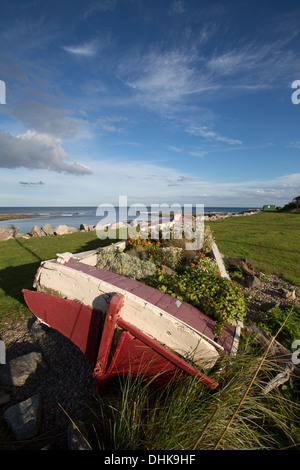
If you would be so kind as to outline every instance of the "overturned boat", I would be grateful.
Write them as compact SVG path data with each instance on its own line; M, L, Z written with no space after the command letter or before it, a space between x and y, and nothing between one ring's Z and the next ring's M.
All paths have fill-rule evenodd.
M214 332L217 325L214 321L192 305L130 278L98 268L97 263L104 248L76 254L68 253L58 254L56 258L42 262L36 274L33 286L35 290L23 290L24 297L29 309L41 322L55 329L68 338L84 353L91 365L97 384L97 393L105 389L111 378L117 375L141 376L145 379L161 384L189 375L194 377L213 390L219 384L204 373L212 368L220 356L227 354L235 354L239 342L240 324L227 324L221 336L216 338ZM124 249L126 242L120 242L105 249Z

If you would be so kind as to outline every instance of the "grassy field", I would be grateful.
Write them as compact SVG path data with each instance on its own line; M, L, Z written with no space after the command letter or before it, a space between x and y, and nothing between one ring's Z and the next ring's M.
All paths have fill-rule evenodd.
M300 285L300 214L279 213L271 212L263 212L256 215L240 217L234 217L218 221L213 221L208 223L212 230L217 244L221 252L227 257L238 257L247 259L255 268L267 274L275 274L296 285Z

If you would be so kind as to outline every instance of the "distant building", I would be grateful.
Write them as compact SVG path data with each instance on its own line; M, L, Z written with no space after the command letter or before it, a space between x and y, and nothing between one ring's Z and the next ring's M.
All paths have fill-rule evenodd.
M274 211L276 210L276 206L274 205L264 205L263 207L263 211Z

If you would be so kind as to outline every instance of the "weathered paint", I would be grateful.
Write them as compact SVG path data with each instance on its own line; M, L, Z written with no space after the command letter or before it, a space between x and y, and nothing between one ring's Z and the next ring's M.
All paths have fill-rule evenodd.
M68 338L78 346L88 359L93 369L93 374L97 381L96 391L100 393L114 375L124 375L139 376L146 380L154 380L156 384L161 384L184 377L189 374L199 380L205 385L213 389L217 387L218 383L208 377L204 373L182 359L122 319L120 315L124 304L124 297L118 294L113 296L109 304L103 328L101 328L103 313L69 299L63 299L51 294L23 290L25 300L29 308L40 320L58 331ZM114 335L118 324L122 331L115 349L112 348Z
M29 291L24 289L23 292L24 298L31 312L43 323L55 329L68 338L84 353L92 366L94 366L98 352L99 342L99 334L101 330L101 325L105 314L99 310L94 309L81 303L75 302L69 299L62 299L54 295L43 293Z
M226 278L230 280L230 277L226 270L225 265L223 259L215 242L214 242L212 246L212 251L214 258L215 259L217 263L222 277Z

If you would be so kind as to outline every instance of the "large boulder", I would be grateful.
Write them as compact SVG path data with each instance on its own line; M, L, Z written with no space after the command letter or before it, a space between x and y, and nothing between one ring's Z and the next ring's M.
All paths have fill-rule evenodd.
M45 235L44 231L38 226L36 225L32 227L29 232L28 232L31 237L40 237L45 236Z
M50 236L50 235L54 235L54 232L51 226L49 225L51 224L44 224L42 227L42 229L45 234L45 235Z
M11 230L3 228L5 227L0 227L0 241L4 241L14 237L14 232Z
M37 379L37 372L39 368L46 369L47 367L40 352L33 352L11 360L1 368L0 373L0 382L5 386L22 386L29 380Z
M67 225L61 225L57 226L54 230L54 234L57 235L64 235L69 233L69 229Z
M7 408L3 415L4 419L12 431L16 440L20 441L21 440L31 439L38 434L40 428L42 413L42 404L40 395L36 394L26 400L16 404Z
M87 224L84 223L80 225L80 229L81 231L85 231L85 232L89 231L89 228Z
M79 231L77 228L73 227L68 227L68 233L75 233Z
M9 225L1 226L0 229L0 241L3 241L11 238L15 238L18 234L20 230L20 228L12 224L7 224Z

